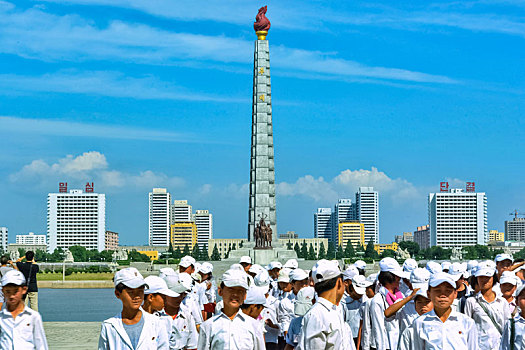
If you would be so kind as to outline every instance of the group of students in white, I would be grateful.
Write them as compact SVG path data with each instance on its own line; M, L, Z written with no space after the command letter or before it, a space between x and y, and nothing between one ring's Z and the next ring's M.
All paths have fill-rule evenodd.
M223 274L216 285L211 262L199 264L190 255L182 258L177 272L169 267L161 269L159 275L144 277L133 267L118 270L114 275L115 295L122 303L122 311L102 323L98 348L102 350L110 349L137 350L162 349L303 350L307 349L362 350L452 349L471 350L477 349L525 350L525 262L514 263L510 255L500 253L494 261L445 262L441 264L431 261L420 267L414 259L407 259L402 266L393 258L384 258L379 263L380 272L365 276L366 262L358 261L342 271L337 260L319 260L309 272L299 268L296 260L292 259L283 264L274 261L265 267L252 263L250 256L243 257ZM5 303L0 313L0 349L48 349L40 315L24 305L25 279L19 271L9 271L1 279Z

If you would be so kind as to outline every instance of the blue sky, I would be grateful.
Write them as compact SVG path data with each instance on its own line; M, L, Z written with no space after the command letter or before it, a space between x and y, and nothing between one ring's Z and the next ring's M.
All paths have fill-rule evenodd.
M195 209L210 209L214 215L215 237L245 237L247 226L253 47L255 36L252 26L258 7L267 4L272 27L269 34L272 74L272 94L276 164L278 232L295 231L305 238L313 235L313 213L317 207L333 206L337 198L353 197L358 186L374 186L380 193L380 242L390 242L395 235L427 223L427 193L438 190L440 180L463 188L466 181L475 181L478 190L487 192L489 228L503 230L504 221L515 208L525 210L524 114L525 106L525 3L514 0L430 2L311 1L307 2L215 1L50 0L12 2L0 0L0 153L0 226L8 226L11 237L31 231L46 232L46 197L62 180L79 189L88 180L107 196L107 228L119 232L122 244L147 243L147 195L152 187L167 187L175 199L188 199Z

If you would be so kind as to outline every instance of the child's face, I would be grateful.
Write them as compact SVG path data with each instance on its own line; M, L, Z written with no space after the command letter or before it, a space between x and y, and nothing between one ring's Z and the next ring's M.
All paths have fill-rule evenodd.
M165 300L166 306L176 309L180 308L180 305L182 301L186 295L186 293L182 293L180 296L176 297L172 297L166 296Z
M115 291L115 294L118 299L120 299L123 305L123 308L128 309L138 310L141 306L143 302L144 298L144 287L137 288L126 288L122 290L122 292Z
M431 300L435 309L445 310L449 308L457 297L457 293L455 289L449 283L443 283L435 287L430 287L428 293L429 297Z
M512 261L507 259L496 263L497 272L500 277L504 271L508 271L512 265Z
M300 290L308 285L308 279L304 279L306 280L298 281L294 281L292 284L293 293L297 295Z
M262 305L258 305L252 304L254 305L251 305L246 309L243 310L243 313L253 318L253 319L257 319L262 311L264 307Z
M517 304L518 306L521 310L521 316L525 318L525 291L523 291L518 297L517 295L517 300L518 300Z
M485 291L493 288L493 277L482 276L478 276L477 279L478 284L481 291Z
M150 304L152 309L155 311L159 311L163 309L165 304L165 297L164 295L155 293L156 294L150 294L146 296Z
M2 289L4 296L5 301L9 307L14 307L18 306L27 290L27 286L7 285L2 288Z
M278 284L280 289L284 292L290 292L292 288L292 285L290 283L286 282L279 282Z
M246 290L242 287L230 287L224 286L221 289L220 294L223 298L225 308L226 307L237 309L243 304L246 297Z
M501 284L500 287L502 294L504 298L508 298L512 296L516 290L517 288L517 286L510 283L503 283L505 284Z
M368 298L373 298L375 295L375 291L374 286L371 286L366 288L366 294Z
M416 312L420 315L424 314L431 311L433 308L433 304L431 300L420 295L418 295L415 299L415 306Z

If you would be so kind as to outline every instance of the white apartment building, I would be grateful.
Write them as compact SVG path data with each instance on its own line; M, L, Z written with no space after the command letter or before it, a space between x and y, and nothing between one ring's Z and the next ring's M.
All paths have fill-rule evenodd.
M351 222L357 220L356 215L355 208L355 204L352 204L352 199L339 199L337 204L335 206L333 222L333 228L332 232L334 236L332 241L338 241L339 224L343 222Z
M30 232L26 235L16 235L16 244L27 245L45 245L47 244L46 239L46 235L37 235L33 233L35 232Z
M4 253L7 252L8 244L8 228L6 227L0 227L0 248Z
M447 192L430 193L428 201L430 232L430 246L440 246L447 249L457 247L472 246L478 244L485 245L488 240L487 215L487 198L485 193L465 192L461 189L451 189Z
M82 246L89 250L97 249L99 251L104 250L105 242L105 194L93 193L86 193L81 190L74 189L66 193L49 193L47 203L47 235L49 239L48 251L52 252L57 248L67 249L71 246L78 245Z
M516 215L514 219L510 221L505 221L505 241L512 241L525 242L525 218L520 218Z
M333 231L333 217L331 208L318 208L316 213L314 213L314 238L326 238L330 242L332 242L334 238Z
M171 196L166 188L153 188L152 192L149 193L149 221L148 228L149 245L165 246L169 246L171 230L170 225L170 212Z
M192 206L188 204L188 200L174 200L171 206L171 212L170 221L172 225L178 222L192 222Z
M371 238L375 244L379 244L379 209L378 192L374 191L373 187L360 187L356 195L356 215L359 222L364 224L365 232L365 244L368 244Z
M200 249L208 249L208 240L213 239L213 218L211 213L207 210L197 210L193 216L193 220L197 228L197 243Z

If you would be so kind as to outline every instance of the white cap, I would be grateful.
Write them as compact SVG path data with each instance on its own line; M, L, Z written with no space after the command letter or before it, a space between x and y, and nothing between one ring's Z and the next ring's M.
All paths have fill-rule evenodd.
M213 265L211 263L207 262L206 262L202 264L199 269L198 272L200 272L204 274L209 274L213 272Z
M298 268L291 271L289 276L291 282L296 281L302 281L306 279L308 279L309 275L303 270Z
M430 273L427 269L423 268L416 268L411 272L410 279L413 289L420 288L420 289L428 287L428 283L430 279Z
M180 261L179 266L181 266L185 268L187 268L192 265L195 266L196 262L196 261L193 257L189 256L184 256Z
M312 306L315 295L315 291L313 287L304 287L298 292L294 308L294 314L298 316L304 316Z
M312 269L312 276L314 283L317 283L341 276L341 273L338 262L335 260L330 260L322 259L315 264Z
M260 272L264 270L265 270L261 265L257 264L252 264L254 265L251 265L248 271L257 275Z
M432 274L440 273L443 272L440 264L434 261L428 261L426 265L426 269Z
M177 271L176 273L173 268L168 267L166 268L161 268L159 273L159 277L162 278L169 275L177 275Z
M481 276L492 277L496 272L496 270L495 263L491 261L487 260L479 263L477 268L474 272L474 276L477 277Z
M249 286L248 285L248 275L243 271L229 269L222 276L222 281L226 287L241 287L248 290Z
M281 263L277 261L273 261L268 264L268 270L272 270L278 268L276 269L281 269L283 267Z
M376 282L379 274L378 273L374 273L370 275L367 278L368 281L372 283L372 284Z
M501 253L496 256L494 261L496 262L500 262L506 260L510 260L512 263L513 259L512 256L509 254Z
M289 283L290 281L290 275L291 269L287 268L283 268L279 271L279 275L277 281L278 282L284 282Z
M249 256L242 256L239 261L239 264L245 263L250 264L252 264L252 258Z
M441 267L443 271L446 270L448 270L450 268L451 264L451 262L447 261L445 261L441 263Z
M401 278L409 278L409 274L408 273L403 271L398 263L394 258L388 257L382 259L379 263L380 270L383 272L390 272L397 276Z
M463 263L455 262L451 264L451 265L448 272L452 277L455 281L459 280L462 276L467 279L468 272L466 271L466 267Z
M467 262L467 271L472 272L478 265L479 264L478 261L475 260L471 260Z
M418 268L418 264L416 260L410 258L405 260L402 267L404 272L411 272L415 269Z
M525 283L522 283L517 289L515 294L516 298L517 300L519 296L524 290L525 292Z
M143 277L137 269L133 267L128 267L130 268L125 268L116 272L114 278L114 283L115 287L121 283L127 287L132 289L147 285Z
M160 294L171 297L178 297L179 294L169 289L166 282L161 278L157 276L149 276L144 279L148 287L145 289L144 294Z
M175 275L168 275L163 277L163 279L166 283L168 288L178 294L187 293L192 290L192 282L188 281L186 277L185 278L184 276L182 281L179 280L179 274Z
M362 275L355 275L352 279L352 286L354 290L357 294L364 295L366 292L366 288L372 285L373 283L369 281L367 281L366 277Z
M354 264L355 267L362 270L366 269L366 267L367 265L365 261L361 260L357 260Z
M420 296L425 297L423 298L429 299L428 294L428 285L427 285L423 287L422 287L416 292L416 296L414 297Z
M1 283L3 287L9 284L13 284L19 286L23 286L26 284L26 280L24 276L20 271L12 269L6 272L1 279Z
M437 273L432 275L431 276L429 282L429 286L434 287L436 287L443 283L447 283L455 289L456 289L456 283L448 273L440 272Z
M284 265L283 267L287 268L294 269L298 268L298 261L295 259L289 259Z
M246 297L244 304L249 305L261 305L266 306L266 299L265 294L260 288L256 287L250 287L247 292Z
M192 279L195 281L200 283L202 280L202 276L197 272L195 272L191 274Z
M343 280L351 280L354 276L359 275L359 273L358 268L354 265L352 265L347 268L347 269L343 271Z
M232 264L229 269L243 271L244 273L244 267L238 263L234 263L236 264Z
M509 283L515 286L518 284L519 279L514 272L510 271L504 271L501 276L500 280L499 281L500 285L502 284Z
M263 269L262 271L257 274L254 278L254 282L256 286L260 287L265 286L269 286L271 282L271 278L270 277L268 271Z

